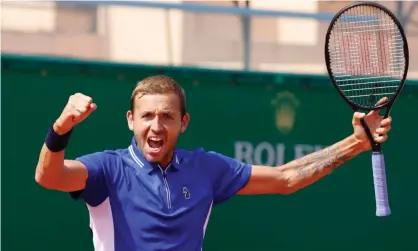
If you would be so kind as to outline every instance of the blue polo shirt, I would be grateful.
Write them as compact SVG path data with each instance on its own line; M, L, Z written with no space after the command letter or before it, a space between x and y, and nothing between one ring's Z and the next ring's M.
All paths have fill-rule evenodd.
M88 177L85 189L71 194L73 198L84 200L89 211L90 219L90 227L93 233L93 242L96 251L201 251L201 249L212 206L228 200L247 184L251 173L251 166L215 152L206 151L202 148L192 151L176 149L171 163L165 171L157 165L148 162L137 147L136 143L133 138L131 144L127 149L108 150L82 156L76 159L87 165Z

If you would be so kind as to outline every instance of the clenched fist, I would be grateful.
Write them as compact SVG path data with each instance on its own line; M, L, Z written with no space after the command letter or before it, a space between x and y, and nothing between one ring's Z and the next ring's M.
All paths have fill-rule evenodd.
M71 130L74 126L82 121L88 117L97 107L93 102L92 98L81 93L77 93L70 96L68 102L62 112L59 118L55 122L53 127L55 132L62 135L66 133Z

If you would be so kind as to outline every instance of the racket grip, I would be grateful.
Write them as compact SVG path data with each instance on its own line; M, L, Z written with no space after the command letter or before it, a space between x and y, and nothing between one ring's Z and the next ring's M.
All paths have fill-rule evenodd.
M373 174L375 194L376 204L376 216L380 217L389 216L391 212L389 204L387 188L385 166L384 157L383 153L373 152L372 157Z

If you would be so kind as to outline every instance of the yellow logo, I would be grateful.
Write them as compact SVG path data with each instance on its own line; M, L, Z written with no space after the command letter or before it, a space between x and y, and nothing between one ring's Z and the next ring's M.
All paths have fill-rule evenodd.
M296 98L294 94L288 91L284 91L276 94L276 97L271 102L275 109L275 124L277 129L281 132L286 134L291 132L294 126L295 122L296 112L296 108L300 105L300 101Z

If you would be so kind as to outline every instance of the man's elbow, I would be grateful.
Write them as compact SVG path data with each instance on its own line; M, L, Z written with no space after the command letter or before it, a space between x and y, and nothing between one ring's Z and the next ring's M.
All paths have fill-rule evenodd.
M280 189L280 194L287 195L293 194L294 193L301 189L302 188L293 185L289 183L287 184Z
M35 182L42 187L48 189L55 189L56 187L57 181L56 181L57 179L50 177L42 172L38 170L35 173Z
M294 193L300 190L302 188L292 186L288 186L284 188L282 192L283 195L289 195Z
M35 176L35 180L37 184L44 188L51 189L52 187L51 182L41 174L37 172L36 172Z
M292 194L298 191L303 188L300 183L296 178L296 173L291 170L283 172L284 181L283 185L281 189L281 194L287 195Z

